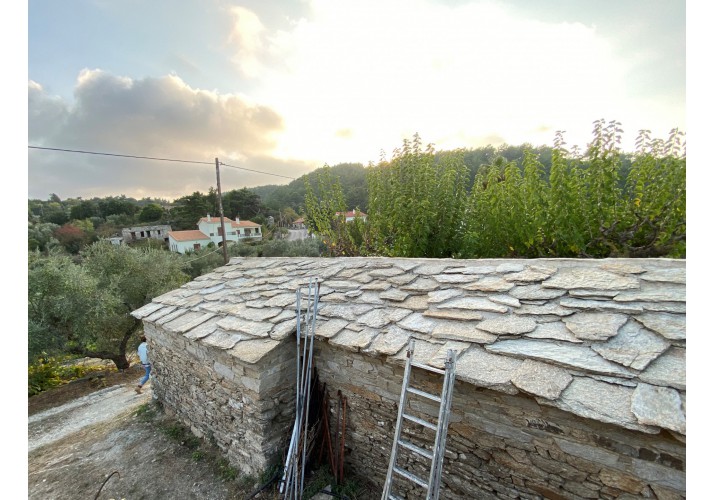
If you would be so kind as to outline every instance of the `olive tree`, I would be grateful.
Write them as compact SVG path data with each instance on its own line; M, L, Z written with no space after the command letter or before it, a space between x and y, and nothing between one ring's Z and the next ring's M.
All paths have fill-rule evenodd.
M81 252L81 263L76 263L67 256L53 256L43 259L34 259L30 262L29 279L29 307L30 355L49 350L112 360L119 370L130 367L126 354L133 337L138 338L142 323L129 313L149 302L155 297L180 286L190 278L183 272L184 264L181 256L160 249L117 246L98 241Z

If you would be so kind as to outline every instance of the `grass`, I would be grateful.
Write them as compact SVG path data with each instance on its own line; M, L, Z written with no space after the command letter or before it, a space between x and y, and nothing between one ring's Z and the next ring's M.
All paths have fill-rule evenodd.
M135 412L135 414L138 418L144 422L149 422L154 420L157 416L159 412L155 404L146 403L139 406Z
M235 480L238 476L238 472L235 468L231 466L227 459L221 457L215 458L215 469L219 477L225 481L230 481Z
M256 476L241 474L222 454L213 435L209 434L206 438L200 438L193 434L189 428L177 421L166 416L159 402L153 401L139 406L135 413L138 419L156 426L163 434L183 448L192 461L209 463L216 477L230 484L237 498L244 498L273 479L282 469L283 463L274 463ZM302 497L308 499L329 486L333 494L344 500L357 500L368 497L368 491L359 482L348 478L340 484L336 483L328 466L324 465L307 475ZM271 485L254 498L259 499L277 499L281 497L278 491L278 480Z

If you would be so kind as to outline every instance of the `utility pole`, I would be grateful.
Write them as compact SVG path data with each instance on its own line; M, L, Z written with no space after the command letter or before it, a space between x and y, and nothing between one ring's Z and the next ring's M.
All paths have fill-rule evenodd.
M220 216L221 225L222 243L224 260L224 264L228 264L229 260L228 257L226 239L226 232L224 220L224 215L222 201L221 185L220 180L219 164L219 160L216 156L215 160L217 181L218 201Z

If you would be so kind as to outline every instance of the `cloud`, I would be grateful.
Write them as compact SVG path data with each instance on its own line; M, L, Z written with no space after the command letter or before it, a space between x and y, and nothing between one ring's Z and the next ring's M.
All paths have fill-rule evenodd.
M69 103L58 97L48 95L38 83L30 81L28 85L29 105L29 137L31 144L48 147L212 162L216 156L225 163L256 169L252 164L257 161L279 174L292 175L281 169L289 168L304 173L307 163L284 158L271 163L266 161L275 146L275 136L283 130L283 118L273 109L253 102L245 96L191 88L177 76L137 79L116 76L102 70L83 70L78 77L73 102ZM43 198L50 192L65 191L65 196L115 194L117 189L130 196L141 193L167 197L179 196L215 185L215 170L210 166L145 161L32 150L30 154L29 175L30 195ZM227 174L227 182L236 181L241 186L273 183L278 178L246 172L239 177L236 171Z
M265 32L265 28L256 14L252 11L246 8L238 6L230 7L229 11L233 19L233 28L229 36L229 43L234 44L236 48L236 54L234 61L246 76L256 76L259 70L259 58L264 43L261 36Z
M512 143L552 144L554 129L567 130L566 140L582 143L590 139L591 123L600 118L620 120L635 136L650 103L628 94L628 77L633 65L612 38L606 38L595 27L576 22L547 22L519 16L517 12L490 2L470 2L449 6L426 0L364 1L358 3L339 0L312 0L310 15L295 20L291 28L273 32L264 27L260 39L281 41L271 45L272 50L282 50L282 65L272 65L275 55L261 57L261 50L253 52L263 70L256 76L262 80L261 99L281 110L287 129L278 142L277 153L334 164L343 161L369 161L376 158L380 149L391 150L416 132L439 147L468 146L493 135ZM659 114L649 127L666 128L673 115ZM334 132L349 127L352 132L350 140ZM543 123L551 124L549 129L538 130Z
M60 97L47 94L41 85L33 81L29 81L28 86L28 136L30 141L53 135L63 126L69 114L69 110L64 102Z
M281 116L270 108L253 103L244 96L233 94L224 94L191 88L176 76L168 76L135 80L116 76L100 70L84 70L79 76L75 92L75 104L69 117L64 137L60 137L63 143L76 137L89 145L112 145L123 150L148 151L166 151L179 148L183 151L208 154L250 155L270 151L274 145L273 135L281 130L283 126Z

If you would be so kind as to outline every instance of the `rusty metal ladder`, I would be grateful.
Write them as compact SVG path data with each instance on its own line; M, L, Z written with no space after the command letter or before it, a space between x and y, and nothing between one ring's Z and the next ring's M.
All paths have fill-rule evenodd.
M392 484L395 473L427 490L425 499L432 500L438 500L447 432L451 410L452 395L455 377L456 359L456 354L454 350L448 350L444 370L413 361L414 349L414 339L410 339L407 350L405 368L395 433L386 481L383 489L382 500L403 500L399 496L392 494ZM405 413L405 406L409 395L415 395L436 402L440 403L438 422L435 424ZM410 385L411 367L418 367L444 376L442 395L438 396L418 389ZM404 419L435 431L434 445L431 451L408 441L404 440L401 436ZM405 450L431 460L431 465L429 478L425 479L419 477L409 471L397 466L397 458L400 450Z

